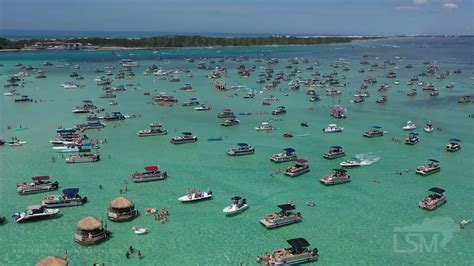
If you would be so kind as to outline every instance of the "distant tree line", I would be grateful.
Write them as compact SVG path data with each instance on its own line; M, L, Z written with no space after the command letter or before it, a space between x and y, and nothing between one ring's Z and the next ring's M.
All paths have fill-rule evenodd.
M159 37L135 38L77 38L57 40L55 41L73 42L75 43L90 44L97 46L113 46L135 48L184 47L197 47L220 46L250 46L273 45L312 45L338 43L348 43L354 40L372 39L377 37L302 37L280 36L256 37L234 37L230 38L197 36L157 36ZM44 42L49 40L29 39L31 40L11 40L4 38L0 38L0 49L19 49L27 46L31 46L38 42Z

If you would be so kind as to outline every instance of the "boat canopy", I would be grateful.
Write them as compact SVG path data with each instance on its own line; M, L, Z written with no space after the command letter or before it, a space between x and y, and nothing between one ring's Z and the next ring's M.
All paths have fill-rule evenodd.
M188 136L193 134L190 132L182 132L183 135L188 135Z
M158 166L146 166L145 169L147 171L158 171L159 167L158 169Z
M197 98L191 98L188 100L197 100Z
M296 162L302 164L304 164L308 162L307 160L303 159L297 159Z
M246 143L238 143L237 145L241 147L250 146Z
M35 181L39 181L48 180L49 178L49 176L39 176L35 177L32 177L32 180Z
M32 206L28 206L28 210L37 210L42 208L42 206L40 205L30 205Z
M68 188L63 190L63 194L73 196L78 194L79 192L79 188Z
M338 169L334 168L333 170L337 171L335 172L345 173L348 171L344 169Z
M298 249L304 248L310 246L310 244L303 238L297 238L293 239L287 240L288 244L295 250L300 250Z
M372 126L372 128L374 128L379 129L383 127L378 126Z
M283 205L278 205L278 207L283 211L287 211L296 209L295 208L295 206L290 204L281 204Z
M410 132L409 135L420 135L416 132Z
M453 138L454 139L450 139L450 142L461 142L461 140Z
M334 149L342 149L342 147L340 146L332 146L329 148Z
M284 148L286 149L282 149L284 150L288 153L296 152L295 151L295 149L293 148Z
M438 194L442 194L446 191L445 190L440 188L434 187L432 188L431 188L427 191L433 192Z
M439 161L434 159L427 159L432 162L439 163Z
M235 196L231 198L233 201L237 201L241 199L243 199L239 196Z

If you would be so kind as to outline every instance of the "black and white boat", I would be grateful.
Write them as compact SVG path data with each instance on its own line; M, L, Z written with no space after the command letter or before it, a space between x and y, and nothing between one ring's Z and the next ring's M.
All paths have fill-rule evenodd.
M44 192L58 189L59 185L58 181L53 182L49 181L49 176L38 176L32 178L33 182L29 183L23 182L25 183L17 183L17 192L22 195L29 194Z
M132 181L136 183L153 181L160 180L167 178L167 172L165 171L160 170L158 166L146 166L144 172L135 172L132 176Z
M172 138L170 142L174 144L180 144L193 143L198 141L198 140L197 136L192 135L192 133L190 132L184 132L183 131L182 136L176 136Z
M25 212L17 213L13 214L14 221L18 223L43 219L45 219L56 215L59 213L59 209L51 209L43 207L40 205L32 205L34 206L29 206L27 210Z
M254 154L255 153L255 149L251 146L246 143L237 143L238 147L236 148L232 148L227 150L227 155L232 156L238 156Z

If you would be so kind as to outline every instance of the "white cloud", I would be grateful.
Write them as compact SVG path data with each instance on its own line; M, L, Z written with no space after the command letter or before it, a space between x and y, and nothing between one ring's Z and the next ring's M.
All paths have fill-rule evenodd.
M451 9L455 9L458 8L458 5L454 3L449 2L442 5L443 8Z

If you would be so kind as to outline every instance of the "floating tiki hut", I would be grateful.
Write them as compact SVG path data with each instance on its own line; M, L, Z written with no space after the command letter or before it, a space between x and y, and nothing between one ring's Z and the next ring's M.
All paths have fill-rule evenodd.
M94 244L108 237L109 233L103 226L103 222L99 219L95 217L89 216L79 221L74 237L74 240L79 243L85 245Z
M112 201L111 201L109 210L107 215L110 220L120 222L120 221L124 221L132 219L138 215L138 210L135 209L135 206L133 202L123 197L119 197Z
M55 256L49 256L45 258L44 258L36 263L36 266L66 266L68 265L68 261L63 257Z

